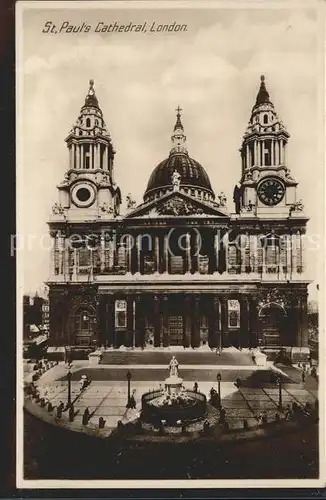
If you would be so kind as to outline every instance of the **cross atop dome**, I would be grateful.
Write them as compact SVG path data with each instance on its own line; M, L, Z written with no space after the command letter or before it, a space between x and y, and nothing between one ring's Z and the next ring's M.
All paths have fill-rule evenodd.
M175 130L179 129L183 130L183 126L181 120L181 111L183 111L181 107L178 105L177 109L176 107L177 114L177 118L176 123L174 127L174 131L177 131Z
M187 154L186 141L186 137L184 133L184 129L181 120L181 113L182 109L179 105L176 109L177 114L177 118L171 138L172 142L172 148L170 154L178 153L182 153Z

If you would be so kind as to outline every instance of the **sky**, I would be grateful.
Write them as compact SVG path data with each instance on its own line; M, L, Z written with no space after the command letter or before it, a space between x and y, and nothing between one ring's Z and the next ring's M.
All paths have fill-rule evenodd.
M22 45L19 50L17 80L23 86L17 109L21 121L20 156L17 170L18 230L24 265L24 292L34 292L49 275L48 228L46 222L58 197L56 185L61 182L68 167L68 151L64 141L84 102L90 78L95 81L95 91L116 151L115 162L115 178L121 189L124 199L128 193L140 204L150 175L155 166L169 155L171 135L175 121L175 108L180 104L189 154L203 165L209 176L215 193L225 192L228 199L228 209L233 212L232 195L234 184L239 180L241 167L239 150L260 83L260 75L265 74L266 85L277 112L291 136L288 148L288 166L298 182L298 198L302 198L309 219L308 234L321 236L324 184L320 139L323 108L320 98L320 86L323 82L319 58L318 21L314 9L281 9L275 8L227 9L94 9L36 9L23 11ZM93 33L99 20L107 23L173 23L187 24L187 31L175 33ZM58 25L65 21L75 25L91 24L91 33L67 34L42 34L45 22L49 20ZM309 275L313 281L318 278L320 253L315 248L308 251L307 262ZM310 288L314 297L315 284Z

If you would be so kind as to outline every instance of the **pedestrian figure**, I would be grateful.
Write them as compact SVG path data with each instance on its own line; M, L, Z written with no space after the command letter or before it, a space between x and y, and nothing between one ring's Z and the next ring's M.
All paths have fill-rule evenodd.
M209 421L207 419L204 421L203 428L205 434L208 433L210 425Z
M83 415L82 422L83 425L87 425L89 420L90 415L89 410L90 409L86 408Z
M305 382L305 372L303 369L301 377L302 378L302 382Z
M58 407L58 409L62 410L60 411L62 412L64 408L64 403L61 401L60 400Z
M129 404L130 405L128 405L130 409L136 409L136 401L133 393L130 397Z
M220 412L219 423L224 423L225 421L226 412L225 409L221 408Z
M193 389L196 394L198 391L198 383L196 382L195 381Z
M100 417L99 420L99 428L102 429L104 428L105 424L106 421L102 418L104 417Z
M276 413L275 416L275 421L278 422L280 421L280 417L279 413Z

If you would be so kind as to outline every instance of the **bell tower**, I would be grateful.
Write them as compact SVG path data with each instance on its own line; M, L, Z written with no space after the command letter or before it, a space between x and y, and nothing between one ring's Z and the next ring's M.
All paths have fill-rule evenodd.
M297 201L296 196L297 183L287 166L287 147L290 136L276 112L265 83L265 77L261 76L260 86L240 150L242 166L240 183L235 187L234 198L237 214L250 214L262 217L282 218L291 216L293 212L300 211L302 203Z
M65 140L68 148L68 168L63 182L58 186L59 194L59 204L55 204L52 211L55 218L64 217L66 221L95 220L99 218L113 218L120 214L121 195L119 187L114 182L114 158L115 152L94 89L94 81L90 80L89 89L79 115Z

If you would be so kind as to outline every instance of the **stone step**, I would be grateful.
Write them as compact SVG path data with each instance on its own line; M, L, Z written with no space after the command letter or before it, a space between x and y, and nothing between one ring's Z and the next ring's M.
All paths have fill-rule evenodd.
M168 366L173 354L180 365L206 365L229 365L250 366L254 365L251 355L247 350L239 351L236 349L229 349L223 351L220 356L214 351L187 350L178 352L168 351L123 351L115 350L105 351L102 355L100 364L105 365L126 365L128 364L135 365L139 364L160 365Z

